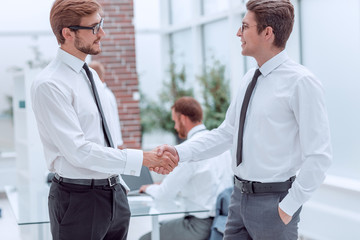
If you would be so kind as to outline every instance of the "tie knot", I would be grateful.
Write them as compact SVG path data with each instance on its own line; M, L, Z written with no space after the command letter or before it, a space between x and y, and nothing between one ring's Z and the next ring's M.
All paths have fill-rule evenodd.
M254 78L258 78L261 74L260 70L258 69L257 68L254 74Z
M87 71L89 71L89 68L86 62L85 62L83 66L83 68Z

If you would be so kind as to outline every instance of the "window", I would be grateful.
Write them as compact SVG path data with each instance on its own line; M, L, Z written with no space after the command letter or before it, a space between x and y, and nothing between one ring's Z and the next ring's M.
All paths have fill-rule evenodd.
M209 15L215 13L217 13L223 11L228 10L228 1L220 0L202 0L202 11L203 15Z
M170 23L174 25L177 24L186 22L190 20L191 18L191 14L192 4L194 3L193 0L180 0L182 1L176 0L171 0L170 3Z

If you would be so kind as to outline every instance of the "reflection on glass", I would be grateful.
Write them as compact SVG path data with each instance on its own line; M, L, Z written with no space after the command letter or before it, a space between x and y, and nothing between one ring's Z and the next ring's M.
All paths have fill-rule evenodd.
M202 11L203 15L208 15L214 13L221 12L228 9L229 8L228 1L222 0L202 0Z

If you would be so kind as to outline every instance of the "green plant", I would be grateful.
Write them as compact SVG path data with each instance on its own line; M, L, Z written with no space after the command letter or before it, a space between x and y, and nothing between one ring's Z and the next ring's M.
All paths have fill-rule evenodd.
M185 67L182 67L180 71L176 73L176 65L172 63L169 70L170 76L170 82L164 82L163 88L159 96L159 101L154 101L150 100L143 94L141 94L140 108L141 110L141 124L143 133L150 132L154 129L162 129L172 133L177 136L171 116L171 106L177 99L183 96L193 96L193 88L186 88L186 80ZM225 66L215 59L212 65L206 68L203 75L197 77L203 90L204 125L210 130L219 126L223 121L230 102L230 92L229 83L225 78Z
M197 77L201 84L203 89L204 107L204 123L206 127L210 130L219 126L223 122L225 115L230 103L230 94L229 81L225 79L225 65L222 65L218 60L214 60L212 65L206 68L203 75Z
M193 89L187 87L186 80L186 73L184 65L179 72L177 71L177 67L175 63L172 63L169 68L170 82L163 82L163 87L159 95L159 101L152 101L148 100L146 96L142 92L141 97L140 105L141 113L141 124L143 133L150 132L154 129L162 129L166 131L171 132L176 136L178 135L174 129L174 124L171 118L171 107L174 102L179 98L183 96L193 96Z
M34 55L34 59L29 60L26 62L29 68L32 69L39 68L43 68L47 66L49 64L50 60L44 58L43 54L40 50L38 45L34 45L29 47L32 49Z

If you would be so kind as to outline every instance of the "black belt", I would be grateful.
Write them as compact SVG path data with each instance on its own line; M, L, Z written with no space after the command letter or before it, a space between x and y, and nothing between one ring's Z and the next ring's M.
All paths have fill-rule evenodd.
M118 175L114 175L109 177L106 179L75 179L65 178L60 176L56 173L54 177L56 179L60 182L75 184L81 185L92 186L109 186L111 187L121 182Z
M239 188L240 189L242 193L246 193L250 194L255 193L273 193L284 192L288 190L292 185L293 181L295 180L295 176L292 177L288 180L284 182L274 182L268 183L254 182L241 179L236 176L235 175L234 182L235 186Z

